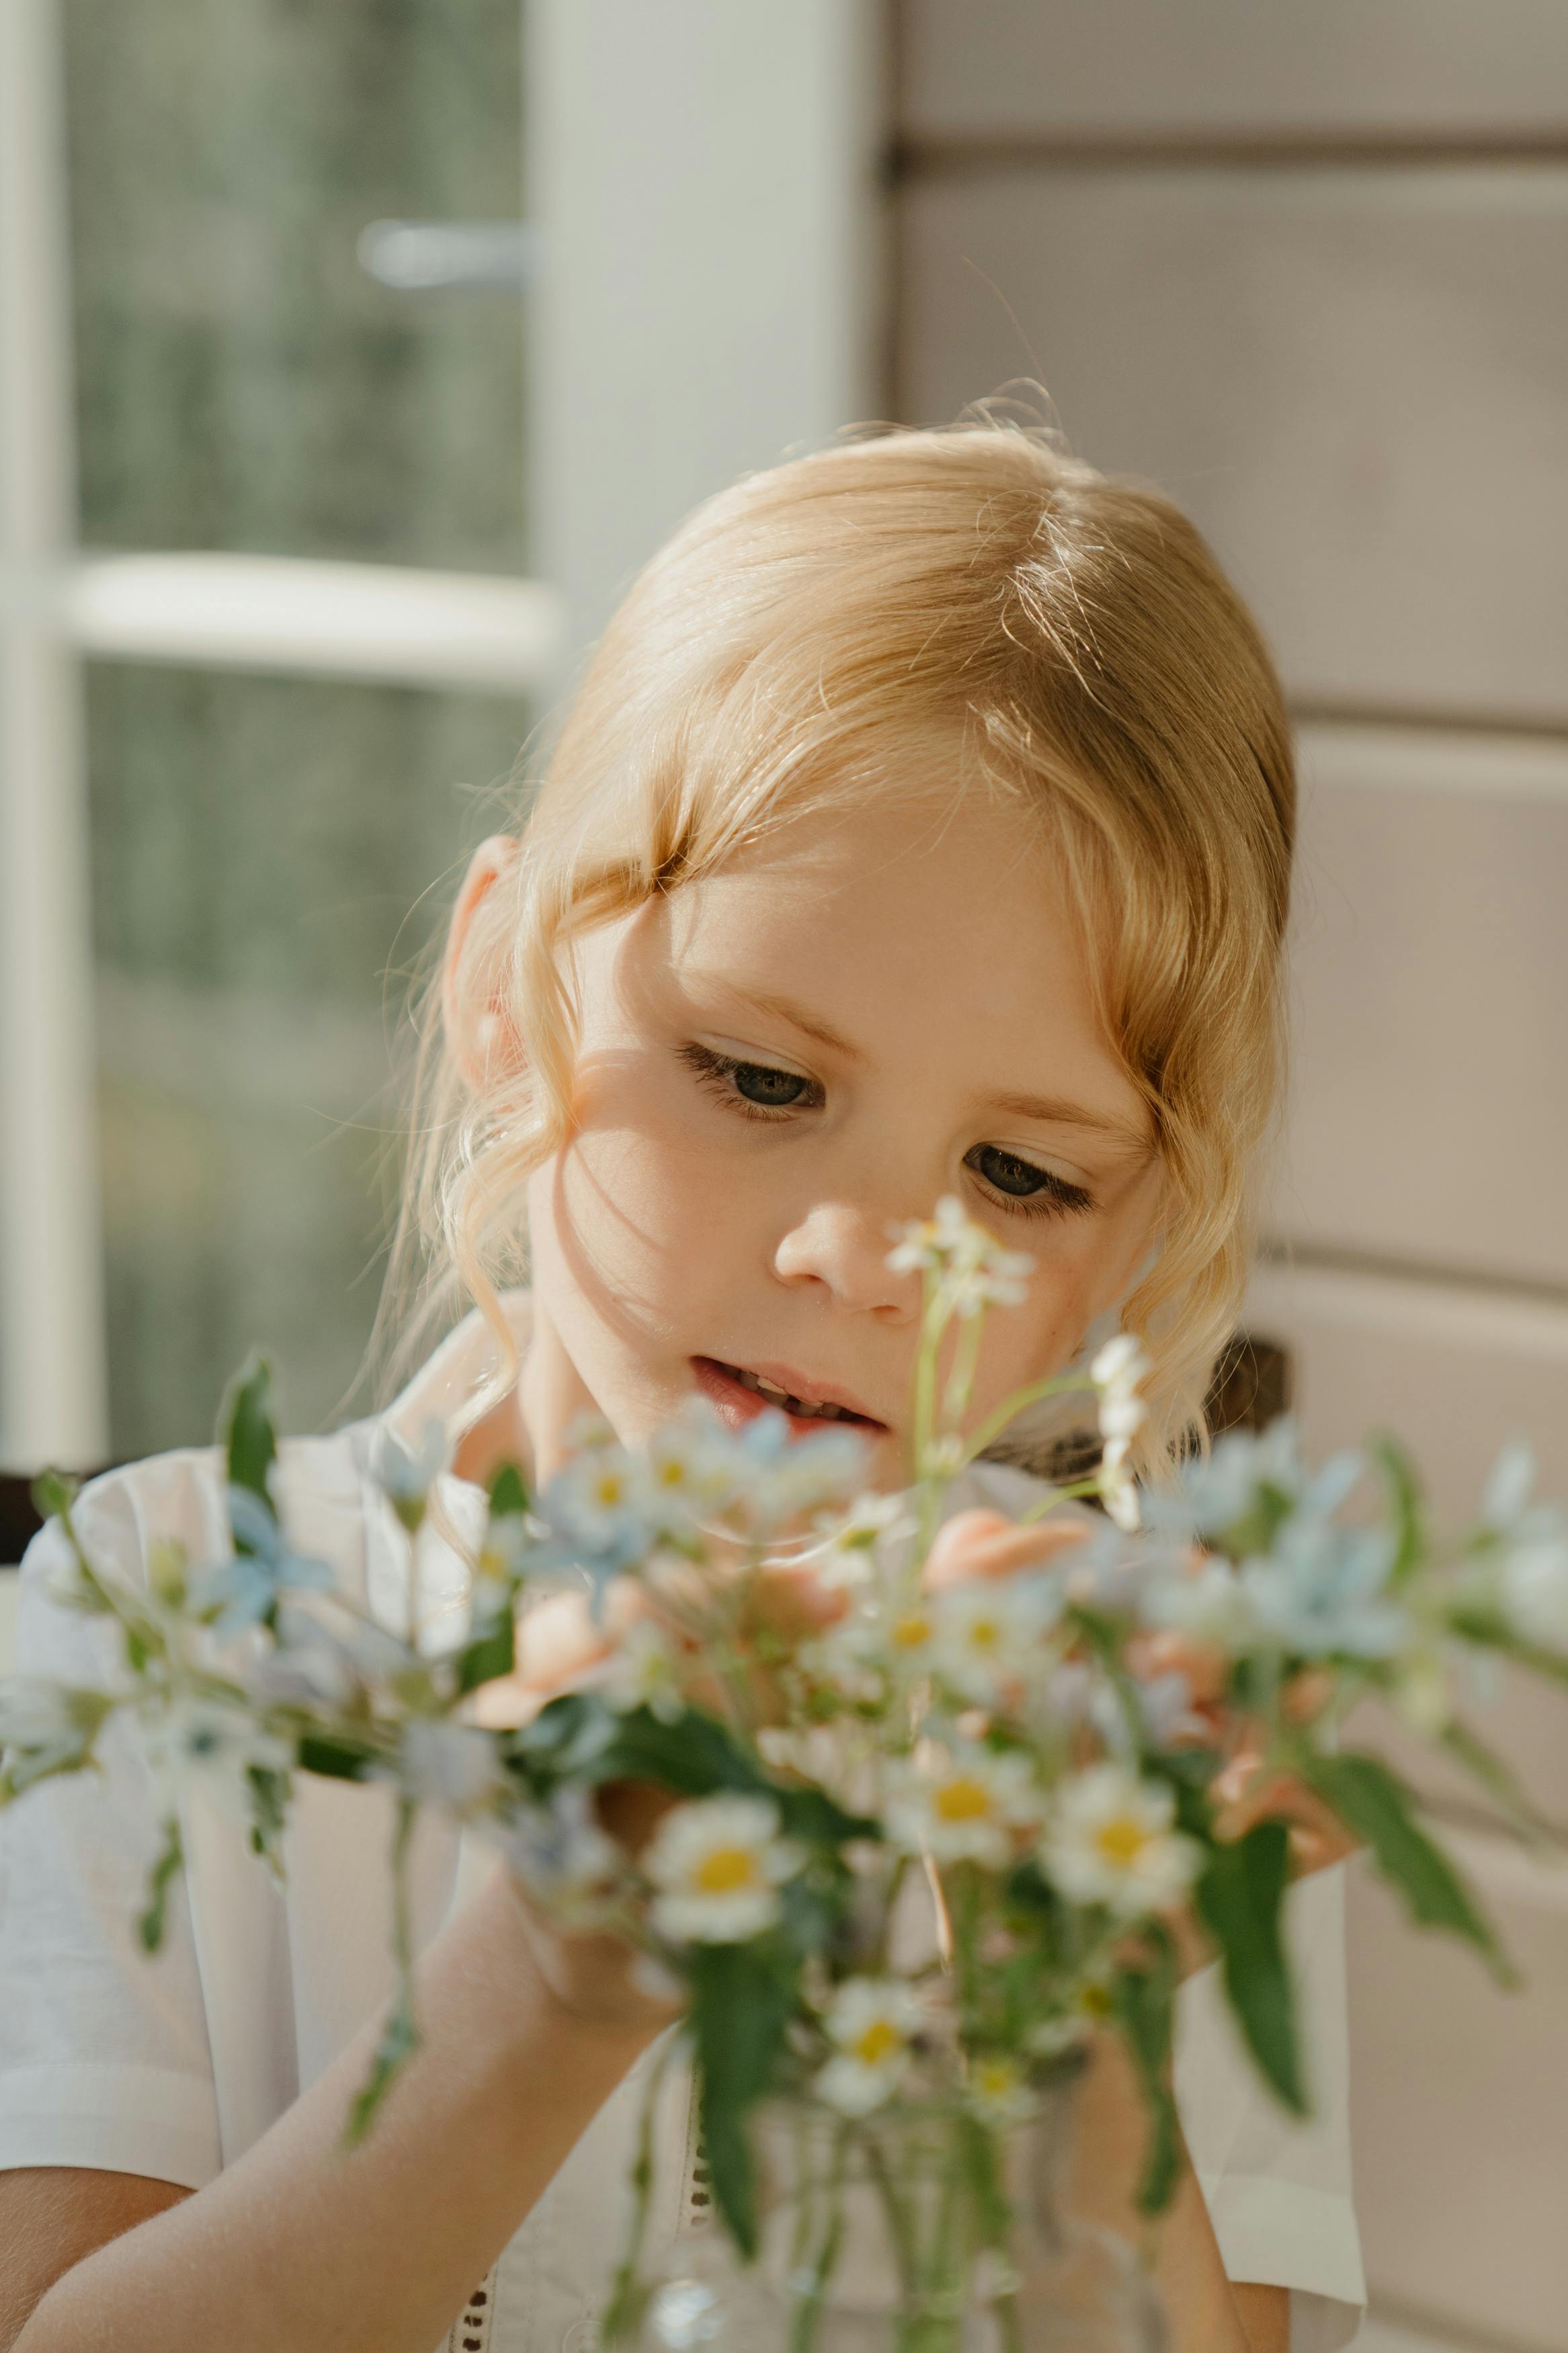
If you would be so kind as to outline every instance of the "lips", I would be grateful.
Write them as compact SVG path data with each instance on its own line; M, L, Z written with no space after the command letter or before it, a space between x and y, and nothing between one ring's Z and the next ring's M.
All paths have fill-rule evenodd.
M810 1379L794 1367L772 1364L744 1367L704 1356L689 1359L699 1386L729 1419L744 1420L770 1409L784 1411L792 1422L805 1426L843 1424L862 1429L869 1434L883 1434L888 1426L866 1410L847 1390Z

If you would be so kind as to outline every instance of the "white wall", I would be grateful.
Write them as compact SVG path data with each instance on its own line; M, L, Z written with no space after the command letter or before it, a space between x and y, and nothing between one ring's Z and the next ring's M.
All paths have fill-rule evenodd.
M1528 1430L1556 1493L1568 1492L1568 10L1549 0L900 0L898 413L937 422L1012 378L1042 376L1070 441L1093 461L1160 480L1204 526L1270 632L1300 723L1304 799L1292 968L1297 1047L1289 1151L1253 1321L1293 1343L1308 1440L1316 1450L1392 1423L1434 1469L1439 1504L1461 1513L1503 1435ZM1409 1935L1365 1884L1351 1905L1359 2193L1374 2297L1453 2342L1568 2344L1568 2253L1555 2220L1568 2196L1568 1949L1555 1883L1514 1873L1511 1852L1484 1830L1476 1852L1531 1978L1510 2002L1449 1954ZM1568 1808L1563 1711L1508 1693L1500 1735L1553 1810ZM1454 1810L1455 1785L1426 1772L1435 1803Z

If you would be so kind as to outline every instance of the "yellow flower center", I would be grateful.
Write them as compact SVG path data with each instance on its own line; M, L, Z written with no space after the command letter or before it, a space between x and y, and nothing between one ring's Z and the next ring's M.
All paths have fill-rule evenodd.
M993 1813L992 1794L983 1782L971 1777L957 1777L938 1788L933 1799L933 1810L940 1820L950 1825L985 1820Z
M1114 1867L1131 1869L1151 1841L1144 1824L1132 1814L1112 1817L1100 1826L1095 1835L1095 1843L1103 1858Z
M751 1849L739 1847L714 1848L699 1864L694 1874L694 1884L702 1894L731 1894L758 1883L756 1856Z
M668 1487L679 1487L686 1482L686 1465L678 1459L668 1459L660 1465L658 1476L661 1483Z
M970 1640L972 1646L977 1649L986 1649L995 1647L1001 1640L1001 1630L997 1621L980 1619L972 1621L970 1631Z
M595 1485L596 1498L600 1504L606 1507L614 1507L623 1500L625 1491L624 1481L618 1473L607 1472L601 1475Z
M931 1630L931 1619L920 1613L910 1613L895 1620L890 1630L890 1639L894 1647L906 1651L918 1649L929 1641Z
M1004 2060L981 2061L975 2070L975 2087L983 2097L994 2098L1007 2094L1014 2087L1016 2080L1016 2072L1010 2063Z
M903 2039L896 2028L884 2018L873 2021L858 2039L854 2046L855 2054L863 2063L873 2068L883 2064L901 2050Z

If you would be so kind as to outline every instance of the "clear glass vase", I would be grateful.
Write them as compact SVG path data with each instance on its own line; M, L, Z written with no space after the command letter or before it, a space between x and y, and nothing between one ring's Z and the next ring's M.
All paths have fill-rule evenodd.
M754 2263L742 2263L719 2221L680 2242L643 2306L637 2353L1167 2353L1168 2339L1156 2290L1134 2252L1121 2238L1071 2220L1065 2206L1073 2105L1070 2081L1038 2094L1029 2115L999 2127L954 2105L897 2107L855 2121L807 2101L775 2101L758 2113L753 2136L760 2172L760 2248Z

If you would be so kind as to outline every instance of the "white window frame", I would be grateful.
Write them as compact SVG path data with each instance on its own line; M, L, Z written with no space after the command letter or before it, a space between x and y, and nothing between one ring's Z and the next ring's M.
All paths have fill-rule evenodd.
M535 581L218 554L94 554L77 545L63 98L58 0L0 1L0 1465L100 1462L109 1449L89 877L79 665L89 656L551 696L601 624L625 581L682 512L709 490L871 413L880 327L878 173L884 111L879 0L523 0L529 215L540 231L542 264L528 338Z

